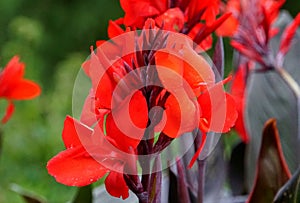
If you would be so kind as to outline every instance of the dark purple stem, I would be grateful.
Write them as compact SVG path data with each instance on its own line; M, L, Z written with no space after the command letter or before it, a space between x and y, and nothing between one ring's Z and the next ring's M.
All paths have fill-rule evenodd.
M205 178L205 177L206 159L200 160L198 158L197 162L198 170L198 184L197 203L203 203L204 197ZM197 134L195 139L194 141L194 145L195 151L197 151L201 144L202 137L202 133L198 130L197 129Z
M152 158L146 159L145 159L141 156L141 159L139 159L140 165L142 169L142 172L141 183L143 187L143 194L140 198L138 195L139 201L139 203L150 203L150 189L152 188L150 180L151 178L151 164ZM138 147L138 154L141 155L149 155L153 153L153 144L154 130L149 128L147 128L144 137L147 140L141 140L141 141Z
M204 195L205 178L206 159L202 160L198 160L197 163L199 172L198 175L199 173L198 180L198 195L197 202L199 203L203 203Z
M186 175L185 168L181 159L177 159L176 165L177 167L177 179L178 183L177 187L178 197L180 200L180 202L189 203L191 203L188 187L186 179Z
M159 153L158 155L156 155L152 171L151 177L151 181L150 183L151 187L150 192L150 199L151 203L161 203L161 195L162 177L162 171L161 173L162 168L161 161Z

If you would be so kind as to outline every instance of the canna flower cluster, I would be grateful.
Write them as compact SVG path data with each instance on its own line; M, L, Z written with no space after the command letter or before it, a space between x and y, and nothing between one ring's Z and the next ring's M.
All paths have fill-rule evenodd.
M231 44L241 55L238 60L235 74L234 75L231 89L231 93L234 97L236 102L239 115L235 127L241 138L245 143L249 142L250 137L248 135L244 121L244 111L246 108L245 94L246 96L246 86L249 73L252 71L262 72L275 70L281 74L287 74L282 67L285 55L286 55L292 43L293 36L295 35L297 28L300 24L300 17L299 13L296 17L284 31L280 41L279 48L275 54L270 47L270 40L279 33L279 29L274 26L279 14L281 8L285 2L285 0L258 0L248 1L230 0L227 5L225 11L232 12L232 14L224 24L217 30L224 34L232 37ZM231 32L225 33L225 30L230 30Z
M189 165L191 167L201 152L208 132L224 133L229 131L234 125L237 118L237 113L233 97L224 91L223 85L231 78L217 82L217 77L212 67L202 55L212 44L211 35L231 14L226 14L217 19L216 16L219 12L219 1L140 1L124 1L120 3L125 12L124 18L114 21L110 21L108 29L109 41L97 41L97 49L91 48L91 55L82 65L83 70L91 82L91 87L82 109L81 117L77 119L67 116L64 125L62 136L66 149L58 154L49 161L47 165L48 172L60 183L71 186L82 186L90 184L105 176L105 187L110 195L125 199L129 196L129 190L133 191L141 202L151 202L158 198L153 192L154 184L159 184L159 170L153 170L159 166L150 166L152 161L159 162L159 154L176 139L186 133L198 130L203 134L201 146L197 146L197 150ZM142 169L141 176L138 175L138 163ZM125 30L120 27L125 24Z
M24 78L25 64L20 62L18 56L14 56L2 70L0 70L0 98L6 99L8 103L6 111L2 119L1 118L1 123L4 124L10 119L14 111L14 107L13 100L23 100L32 99L36 97L40 94L41 90L38 84Z
M226 13L217 19L217 15L219 15L221 2L220 0L210 0L212 1L205 0L201 1L197 0L187 0L179 1L175 0L171 1L163 0L157 0L153 1L147 0L140 1L134 0L123 0L119 2L125 13L125 16L114 21L109 21L108 36L111 38L124 32L121 27L121 25L126 27L126 31L131 30L142 29L147 19L151 18L154 24L161 29L182 33L188 36L205 51L211 48L213 42L211 33L217 29L224 21L230 17L230 13ZM222 31L219 35L223 35ZM101 44L101 40L97 42Z

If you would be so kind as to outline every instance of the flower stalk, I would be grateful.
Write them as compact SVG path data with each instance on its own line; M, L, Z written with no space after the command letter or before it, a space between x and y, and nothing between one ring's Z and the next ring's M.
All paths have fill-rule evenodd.
M205 175L206 161L207 163L206 158L204 159L197 159L198 175L198 186L197 199L197 203L203 203L204 199L204 195L205 181ZM202 137L203 135L198 129L196 133L197 133L194 142L194 146L196 152L198 149L202 144Z

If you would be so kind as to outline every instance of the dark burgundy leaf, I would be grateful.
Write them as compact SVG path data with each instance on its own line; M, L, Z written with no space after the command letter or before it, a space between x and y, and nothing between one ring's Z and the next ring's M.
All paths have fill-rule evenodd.
M181 159L178 159L176 163L177 169L177 183L178 181L177 189L179 201L181 203L188 203L192 202L190 200L188 187L186 179L185 167L184 166Z
M228 172L229 182L232 193L234 196L243 195L246 193L245 182L244 183L245 177L245 163L244 165L245 157L245 150L246 146L244 142L241 142L235 146L232 151L229 163L229 167Z
M285 161L280 142L279 134L277 128L275 119L271 119L266 122L263 132L262 139L262 143L257 164L256 177L255 181L254 186L248 200L248 203L263 203L272 202L277 192L288 180L291 176L289 170Z
M161 201L162 180L162 173L161 171L162 169L160 155L157 155L156 159L155 159L152 171L153 171L151 175L150 185L152 186L151 190L150 199L152 203L160 203Z
M274 199L274 203L296 203L300 202L300 165L298 169L292 177L279 191L276 195Z
M176 175L172 170L171 168L168 169L169 173L169 191L168 202L173 203L179 203L179 200L177 191L178 183Z
M224 51L223 38L221 37L219 37L215 46L214 50L213 59L213 63L215 66L214 72L215 72L216 77L216 81L218 82L222 80L224 76Z

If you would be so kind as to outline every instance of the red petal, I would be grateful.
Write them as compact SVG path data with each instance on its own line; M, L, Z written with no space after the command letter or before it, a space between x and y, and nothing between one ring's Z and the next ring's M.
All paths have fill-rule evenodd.
M5 97L8 99L17 99L22 100L27 99L31 99L39 95L41 90L39 86L35 83L31 81L22 78L24 74L25 64L19 62L19 58L15 55L9 62L0 74L0 97Z
M122 197L122 199L125 199L129 197L129 189L123 177L123 175L124 174L112 171L111 171L105 180L105 186L108 193L113 196L118 198Z
M199 125L199 129L202 126L209 126L207 130L220 133L228 132L233 125L234 125L238 115L236 109L235 102L233 98L223 90L222 82L220 82L204 93L199 96L198 100L201 110L201 117ZM205 124L200 123L205 121Z
M163 29L172 31L177 32L178 32L183 28L184 24L184 15L182 11L178 8L171 8L173 9L169 9L164 13L155 19L155 21L158 25L161 28L163 24Z
M67 116L64 123L64 128L62 133L62 137L66 148L78 147L84 145L81 143L85 140L83 140L85 137L88 138L92 135L93 131L92 129L86 126L73 118L69 116Z
M215 21L216 17L219 13L219 0L206 0L205 12L204 13L201 17L201 19L205 20L206 22L206 24L211 25Z
M226 13L212 23L211 25L204 25L204 27L202 31L197 33L197 35L192 39L196 42L195 43L199 44L200 43L218 28L231 16L231 13Z
M200 46L202 50L200 51L206 51L210 49L212 47L213 41L212 35L210 35L203 40L201 42L199 45Z
M233 35L237 29L239 22L238 23L238 18L240 14L241 6L240 0L228 0L226 4L226 9L225 7L226 12L232 13L232 14L216 31L217 34L221 36L233 36Z
M229 36L229 37L233 36L233 35L237 29L239 21L238 23L238 20L233 16L231 16L221 25L220 26L216 31L216 33L220 36Z
M197 41L197 37L196 39L198 33L202 32L202 29L206 29L204 28L204 24L200 23L199 23L195 25L188 34L188 36L192 38L195 42L196 43L200 45L198 46L200 46L202 50L199 51L205 51L211 48L213 40L212 41L212 36L210 35L209 34L206 38L202 39L200 40L202 41Z
M244 110L245 108L243 104L241 111L239 108L238 111L238 119L236 121L235 127L234 127L237 132L242 140L243 142L248 143L250 138L247 132L245 127L244 114Z
M163 86L167 88L173 87L174 88L182 86L182 81L180 81L174 80L174 76L178 75L180 78L183 74L184 66L184 60L178 56L174 53L167 50L163 51L157 51L155 54L155 64L158 66L157 71ZM201 80L202 82L202 77Z
M242 54L252 60L256 60L258 62L262 64L264 64L264 60L263 60L261 55L260 55L256 52L243 45L236 41L232 41L230 42L232 47L234 48Z
M98 47L102 45L102 44L106 42L106 40L97 40L96 43L96 47Z
M113 69L113 67L110 67L109 70L105 70L105 65L102 64L108 63L110 63L106 61L108 60L102 50L102 58L100 59L98 55L99 54L100 56L100 53L95 54L94 51L92 51L90 59L83 64L83 68L85 72L90 78L92 82L92 86L95 93L93 96L97 98L98 100L97 104L101 105L99 106L95 106L95 108L105 108L110 109L111 104L112 94L116 84L110 77L108 73L110 72L108 71ZM106 64L108 68L112 64ZM96 49L100 51L101 53L101 49ZM104 44L108 45L108 42Z
M160 12L162 12L166 10L167 10L168 6L168 0L152 0L151 2L153 6L157 8Z
M93 90L90 90L90 93L85 100L80 119L81 122L89 126L93 126L102 118L107 114L111 112L110 109L106 109L102 107L104 106L99 101L99 99L96 99Z
M188 168L192 168L195 162L199 156L202 151L206 141L207 136L206 133L202 133L202 138L200 146L199 146L197 151L195 153L190 162L188 166Z
M141 28L143 27L145 21L148 17L152 17L159 14L164 12L167 8L166 7L166 2L165 4L165 8L163 5L164 3L153 2L148 0L138 0L140 1L134 0L121 0L120 3L125 13L124 20L124 24L127 26ZM161 9L166 9L164 10L159 10Z
M122 103L117 103L113 105L112 113L108 114L106 121L106 128L107 136L114 140L118 147L124 151L128 151L130 147L136 148L140 141L144 133L144 131L147 125L148 119L148 110L146 101L144 97L140 91L135 92L132 97L133 98L126 97Z
M284 31L284 32L281 39L279 51L283 56L287 53L291 45L292 40L300 24L300 12L293 21L287 27Z
M187 8L188 22L194 22L199 20L201 19L195 19L198 17L200 18L200 16L198 16L198 15L202 9L204 9L206 5L203 4L203 1L199 2L201 1L195 0L190 0L189 4Z
M9 83L12 81L18 80L22 78L24 74L25 64L19 62L19 58L18 56L14 56L8 63L0 74L0 86L2 86L2 84Z
M14 111L14 104L10 101L8 101L8 105L6 109L6 113L5 114L1 121L2 124L4 124L9 120L12 115Z
M170 74L177 74L179 78L182 74L182 80L185 80L194 91L197 97L198 96L202 86L210 86L214 83L215 77L213 72L209 64L205 60L202 56L198 55L187 43L183 48L178 51L182 53L182 56L177 53L177 50L176 51L165 50L157 51L155 57L156 61L156 65L163 67L165 69L158 69L158 73L161 80L165 88L176 88L175 83L177 83L177 86L182 84L170 76ZM166 70L169 69L170 71Z
M167 118L163 131L166 135L172 138L175 138L183 134L183 133L190 132L197 127L197 120L199 117L196 104L194 104L192 99L189 98L184 89L176 91L176 98L174 95L170 95L167 100L165 106L165 111Z
M245 71L246 71L245 68L247 67L240 67L236 73L232 82L231 90L230 91L232 95L235 100L236 105L238 113L238 117L235 125L235 129L241 137L242 140L247 143L249 141L249 137L246 130L244 122L244 117L245 103L244 99L246 83L245 82L245 76L246 78Z
M77 187L88 185L96 181L104 176L108 171L108 170L91 157L85 150L83 147L78 147L74 148L70 148L60 153L54 157L48 162L47 167L48 173L53 176L57 182L70 186L79 186Z
M108 30L108 34L109 38L113 38L124 33L124 30L118 25L120 24L117 24L120 20L113 21L111 20L109 21Z
M9 88L5 92L3 96L9 99L20 100L31 99L40 95L41 91L39 85L29 80L21 79L23 80L18 81L14 81L16 82L10 84Z

